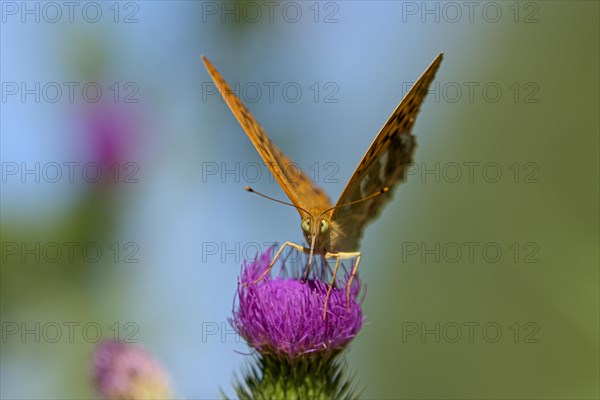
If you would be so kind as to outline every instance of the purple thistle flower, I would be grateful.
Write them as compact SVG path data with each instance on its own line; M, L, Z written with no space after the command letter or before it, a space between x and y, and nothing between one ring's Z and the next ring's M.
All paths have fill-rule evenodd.
M104 341L97 346L94 353L92 362L93 368L93 379L97 391L103 399L168 399L172 398L170 382L165 371L158 362L141 347L135 345L109 341Z
M270 265L272 251L268 250L259 258L253 262L244 262L238 292L238 306L234 313L232 323L238 332L248 343L262 354L271 354L293 360L305 354L336 354L341 350L356 336L364 321L361 305L356 298L360 289L360 281L356 279L352 286L349 305L346 296L346 287L343 283L333 288L327 306L327 315L323 320L323 310L327 291L329 284L316 279L301 283L298 279L288 278L283 275L273 278L267 275L259 283L253 283Z

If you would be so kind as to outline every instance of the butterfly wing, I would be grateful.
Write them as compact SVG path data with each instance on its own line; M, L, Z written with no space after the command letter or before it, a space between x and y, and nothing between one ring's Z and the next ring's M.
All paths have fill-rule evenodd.
M322 210L331 207L331 203L325 192L311 181L307 175L303 172L273 144L263 129L240 100L233 92L226 82L206 57L201 57L210 75L222 96L252 142L265 163L270 169L274 176L293 204L312 213L315 210ZM301 217L305 217L300 209Z
M332 221L338 226L338 236L334 245L338 251L354 251L358 250L363 231L367 223L374 219L383 206L391 197L391 190L399 182L405 179L407 169L412 162L414 150L416 146L415 139L411 132L416 116L443 57L442 52L432 63L407 94L383 127L359 164L339 199L337 205L346 204L369 196L388 186L390 191L358 203L333 209Z

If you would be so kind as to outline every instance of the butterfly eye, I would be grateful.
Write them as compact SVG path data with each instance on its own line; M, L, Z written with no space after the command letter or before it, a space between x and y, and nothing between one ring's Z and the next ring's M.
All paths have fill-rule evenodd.
M310 223L310 219L306 218L301 222L301 226L302 230L306 232L310 232L310 228L311 224Z
M329 222L325 220L321 220L321 224L320 229L321 233L325 233L329 230L329 226L330 226Z

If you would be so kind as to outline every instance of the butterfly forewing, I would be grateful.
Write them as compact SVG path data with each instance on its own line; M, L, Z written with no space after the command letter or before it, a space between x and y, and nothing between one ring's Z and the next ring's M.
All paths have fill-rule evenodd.
M343 205L367 197L386 187L390 189L390 191L362 202L336 208L333 212L332 219L338 227L339 231L334 246L336 251L354 251L358 249L363 231L367 223L375 218L382 207L391 198L391 190L399 182L404 180L407 169L412 162L414 150L416 146L415 139L411 132L416 116L423 101L427 94L428 89L442 60L443 54L440 54L423 74L407 94L380 131L356 169L336 205Z
M269 168L287 195L294 204L312 213L331 207L331 202L323 190L317 186L286 156L273 144L263 129L213 66L207 58L203 56L202 59L210 75L224 99L249 137L265 163ZM303 218L302 212L298 210Z

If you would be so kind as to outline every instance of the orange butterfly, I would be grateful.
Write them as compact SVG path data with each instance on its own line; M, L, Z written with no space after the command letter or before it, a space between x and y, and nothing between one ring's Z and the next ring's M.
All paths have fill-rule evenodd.
M360 263L359 243L365 226L377 216L382 207L391 197L390 189L405 179L406 171L412 161L416 143L411 131L417 114L443 58L442 52L426 70L397 107L376 137L356 169L335 206L331 204L328 196L303 173L298 174L296 168L287 168L293 163L271 141L265 132L207 58L202 55L202 60L221 94L254 145L256 149L300 214L302 230L310 249L291 242L284 243L279 249L269 267L254 283L258 282L270 271L283 250L288 246L309 254L309 262L304 280L308 278L313 252L321 255L326 259L335 259L335 265L324 307L324 319L326 315L327 301L333 287L341 259L357 258L347 283L346 294L349 303L351 285Z

